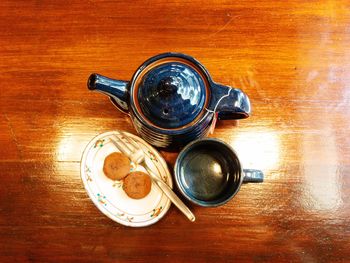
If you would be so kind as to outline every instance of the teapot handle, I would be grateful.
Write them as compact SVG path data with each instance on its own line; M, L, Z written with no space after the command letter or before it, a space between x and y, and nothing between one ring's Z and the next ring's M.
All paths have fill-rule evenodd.
M251 111L251 107L250 102L248 96L244 92L239 89L230 87L231 86L225 86L220 84L214 83L211 88L212 92L211 98L209 106L209 111L216 112L218 115L218 119L222 120L233 119L243 119L249 117Z

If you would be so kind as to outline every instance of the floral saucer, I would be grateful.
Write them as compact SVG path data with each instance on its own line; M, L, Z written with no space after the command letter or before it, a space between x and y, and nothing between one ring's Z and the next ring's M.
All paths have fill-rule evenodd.
M128 197L122 188L122 181L114 181L106 177L103 171L103 166L104 160L110 153L119 151L108 138L112 135L117 133L112 131L98 135L92 139L87 146L84 151L81 162L81 177L87 192L90 198L100 211L111 219L123 225L134 227L141 227L153 224L160 220L166 213L170 206L170 201L156 185L152 183L151 192L145 197L138 200ZM171 187L173 186L171 176L166 163L157 151L142 139L130 133L123 132L124 135L133 138L142 148L146 156L145 158L152 171ZM131 171L141 171L146 172L145 168L131 162Z

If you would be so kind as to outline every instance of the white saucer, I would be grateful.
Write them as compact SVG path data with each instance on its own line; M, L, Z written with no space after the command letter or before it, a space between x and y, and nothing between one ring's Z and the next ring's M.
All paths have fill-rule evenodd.
M106 177L103 171L103 165L105 157L113 152L120 152L110 141L109 137L117 132L110 131L99 135L92 139L87 146L84 151L81 162L81 177L87 192L93 202L101 212L113 220L124 225L134 227L141 227L153 224L160 220L166 213L170 206L171 202L153 182L151 192L144 198L138 200L128 197L122 188L122 181L114 181ZM157 175L172 188L172 178L165 161L156 150L142 139L130 133L122 132L127 136L133 138L142 148L146 155L146 161L154 173ZM147 172L142 166L131 163L131 171L140 171Z

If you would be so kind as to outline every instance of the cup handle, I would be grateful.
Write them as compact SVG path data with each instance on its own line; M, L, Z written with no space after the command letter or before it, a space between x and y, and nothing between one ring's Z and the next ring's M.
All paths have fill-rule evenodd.
M259 183L264 181L264 176L262 171L253 169L243 169L243 173L244 177L243 178L243 183Z

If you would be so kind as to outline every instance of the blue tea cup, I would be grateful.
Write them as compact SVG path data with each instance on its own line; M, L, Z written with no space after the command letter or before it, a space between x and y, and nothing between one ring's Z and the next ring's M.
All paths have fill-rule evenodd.
M248 169L242 169L241 163L237 155L231 146L220 140L212 138L206 138L194 141L187 145L179 154L174 167L175 181L178 188L185 198L197 205L208 207L220 206L226 203L234 197L240 189L242 183L251 182L263 182L264 175L260 170Z

